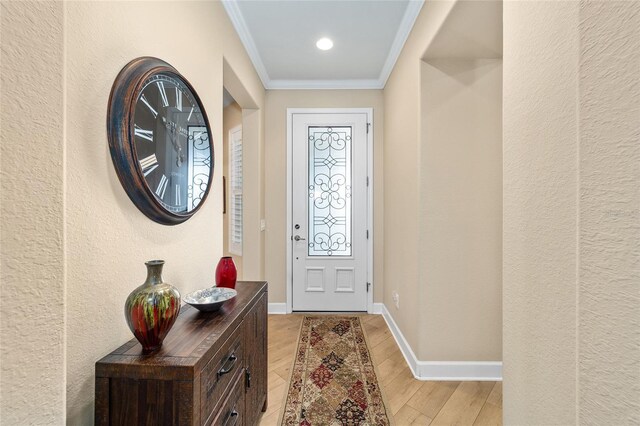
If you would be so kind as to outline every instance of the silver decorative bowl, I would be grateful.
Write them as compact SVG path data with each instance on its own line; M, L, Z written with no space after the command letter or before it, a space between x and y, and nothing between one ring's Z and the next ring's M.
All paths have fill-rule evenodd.
M183 300L188 304L203 312L210 312L219 310L225 302L232 299L237 296L237 291L233 289L221 287L212 287L195 291L186 295Z

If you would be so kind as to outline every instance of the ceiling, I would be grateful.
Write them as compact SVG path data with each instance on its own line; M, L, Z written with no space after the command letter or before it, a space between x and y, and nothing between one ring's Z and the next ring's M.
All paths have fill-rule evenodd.
M266 89L361 88L383 88L423 4L423 0L310 0L306 1L276 0L223 0L223 4L251 59ZM323 52L314 45L320 37L329 37L334 43L333 49Z

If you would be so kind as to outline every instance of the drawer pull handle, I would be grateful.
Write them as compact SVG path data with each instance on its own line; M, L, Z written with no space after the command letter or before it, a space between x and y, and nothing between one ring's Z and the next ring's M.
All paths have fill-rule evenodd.
M229 357L227 361L217 373L217 377L219 378L227 374L232 371L235 365L237 358L234 352Z
M227 418L227 419L224 424L224 426L232 425L236 425L238 422L239 417L239 413L234 409L233 409ZM231 423L232 421L233 419L233 423Z

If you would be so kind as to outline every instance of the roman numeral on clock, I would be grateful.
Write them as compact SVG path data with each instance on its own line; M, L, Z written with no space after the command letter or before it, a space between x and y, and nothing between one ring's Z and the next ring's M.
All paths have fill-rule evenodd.
M145 177L154 170L158 167L158 162L156 157L154 153L149 156L143 159L139 160L139 163Z
M157 188L155 192L157 196L161 199L165 198L164 197L168 182L168 178L163 174Z
M168 99L163 82L159 81L157 84L162 100L163 105L164 107L168 107L169 104Z
M182 91L180 90L176 87L175 89L176 93L176 108L181 111L182 111Z
M179 184L176 184L175 187L175 204L176 206L180 206L181 202L181 191L180 193L181 188Z
M149 141L153 142L153 131L151 130L146 130L141 128L136 125L135 124L134 132L135 136L145 139Z
M140 98L143 103L147 106L154 116L154 118L157 118L158 113L150 104L144 95L142 95L141 98Z

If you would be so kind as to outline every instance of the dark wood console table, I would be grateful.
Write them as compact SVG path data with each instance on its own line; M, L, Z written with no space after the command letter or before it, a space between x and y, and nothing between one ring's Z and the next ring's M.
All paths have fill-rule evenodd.
M202 313L188 305L182 306L179 317L159 350L151 355L144 355L140 344L134 338L96 363L95 412L95 425L241 425L252 426L257 424L261 411L266 410L267 386L267 282L237 282L238 295L234 300L227 302L219 312Z

